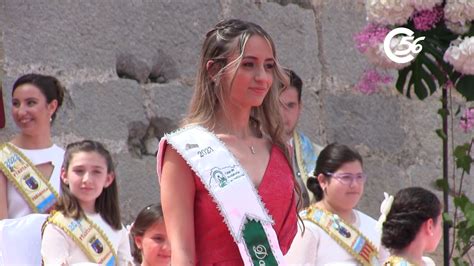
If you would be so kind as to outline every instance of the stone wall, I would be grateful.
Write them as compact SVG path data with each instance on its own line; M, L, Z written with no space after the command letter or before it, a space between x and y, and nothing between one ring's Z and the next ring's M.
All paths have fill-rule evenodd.
M156 0L110 0L94 1L0 0L0 23L1 33L0 60L3 66L3 95L7 111L7 127L1 130L0 141L8 140L17 130L9 115L11 84L18 76L29 71L56 75L67 87L67 98L54 126L54 141L63 146L72 141L88 137L104 142L114 154L117 163L121 203L124 219L129 223L142 206L159 200L155 169L156 164L154 155L158 137L177 126L185 111L190 97L201 44L206 31L221 19L233 17L250 20L262 25L274 38L282 65L293 68L304 80L304 108L300 128L321 146L336 141L355 146L365 158L364 166L369 177L359 208L375 217L379 215L379 205L385 191L394 193L402 187L418 185L431 188L433 181L441 176L441 144L434 131L441 123L435 112L440 105L436 94L423 102L407 99L390 88L371 96L361 95L352 88L369 64L355 49L352 36L366 24L364 0L299 1L217 0ZM471 182L466 185L466 191L473 191Z

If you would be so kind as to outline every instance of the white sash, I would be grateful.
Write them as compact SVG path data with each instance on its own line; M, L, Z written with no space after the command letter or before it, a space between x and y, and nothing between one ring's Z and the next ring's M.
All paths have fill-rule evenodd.
M200 179L216 203L225 222L238 247L245 265L269 265L266 261L268 255L272 254L279 266L285 264L276 233L272 227L273 221L264 206L249 176L234 156L216 136L202 127L196 125L181 129L162 138L160 144L158 170L158 174L161 175L161 161L166 141L183 157ZM271 250L267 250L264 245L258 244L247 246L243 231L248 220L260 222Z

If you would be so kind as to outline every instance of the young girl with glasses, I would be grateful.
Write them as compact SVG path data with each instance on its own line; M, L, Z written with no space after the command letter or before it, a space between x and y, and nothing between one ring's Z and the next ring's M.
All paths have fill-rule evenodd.
M379 265L387 255L385 250L380 255L380 232L375 229L376 221L365 214L354 209L363 194L365 182L367 178L363 171L362 164L362 159L358 152L344 145L333 143L322 150L317 160L314 176L309 178L307 182L307 187L314 195L316 201L300 213L305 227L301 227L286 257L289 264L309 265Z

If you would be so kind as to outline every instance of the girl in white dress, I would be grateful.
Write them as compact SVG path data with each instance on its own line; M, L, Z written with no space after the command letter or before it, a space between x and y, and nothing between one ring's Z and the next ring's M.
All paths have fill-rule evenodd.
M300 213L305 227L299 225L299 230L286 257L287 261L290 265L379 265L387 255L385 250L380 256L380 231L375 229L376 221L364 213L354 209L364 192L364 185L367 178L362 168L362 158L357 152L344 145L333 143L322 150L317 160L316 168L314 173L315 177L310 177L307 182L307 187L314 195L316 202Z
M19 129L19 133L8 142L2 144L0 152L2 158L11 156L11 151L28 162L30 168L38 173L37 178L42 178L44 183L51 186L49 193L52 199L45 208L36 208L36 204L33 204L31 200L35 193L33 189L39 185L35 181L29 179L32 189L30 194L23 194L30 189L17 184L8 172L9 167L0 167L0 265L37 265L41 263L40 248L41 238L40 231L48 212L56 200L60 182L60 171L65 151L52 142L51 135L51 126L63 101L64 89L55 77L37 74L27 74L18 78L13 85L12 93L11 112L13 120ZM41 188L35 191L43 191Z
M45 265L70 265L80 263L91 263L111 265L129 265L132 261L128 236L127 232L121 223L116 179L111 155L100 143L88 140L72 143L67 146L61 177L61 187L62 195L54 212L49 217L44 227L41 251L42 258Z
M391 250L391 255L384 264L388 266L423 266L434 265L434 263L429 257L423 257L424 252L433 252L436 248L442 236L442 205L435 194L421 187L411 187L400 190L395 196L392 205L383 224L382 244Z

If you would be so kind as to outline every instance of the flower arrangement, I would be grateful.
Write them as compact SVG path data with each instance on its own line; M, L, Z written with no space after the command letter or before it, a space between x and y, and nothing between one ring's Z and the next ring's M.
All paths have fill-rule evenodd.
M356 47L375 67L365 72L355 88L365 94L371 94L377 91L379 86L391 82L390 76L378 73L377 69L393 69L398 71L395 88L410 99L413 95L422 100L442 88L441 101L443 105L438 111L443 121L443 129L435 130L443 142L443 179L437 180L436 184L443 189L445 195L451 195L455 206L454 215L445 214L444 241L444 265L448 265L451 258L456 265L474 265L473 261L466 254L474 245L474 204L465 194L462 189L465 174L469 173L474 162L471 150L474 143L474 136L469 142L456 146L452 145L452 156L457 169L452 173L451 182L448 178L448 137L453 138L453 130L448 131L448 117L458 116L461 130L473 137L474 127L474 70L474 0L366 0L367 26L354 36ZM466 99L464 111L453 112L452 93L455 89ZM397 63L392 61L384 48L384 44L396 55L411 55L409 62ZM385 43L392 30L401 27L406 28L413 35L405 36L398 34ZM449 223L453 224L453 241L449 243ZM446 196L444 204L447 212L448 203ZM422 48L416 50L416 45Z

